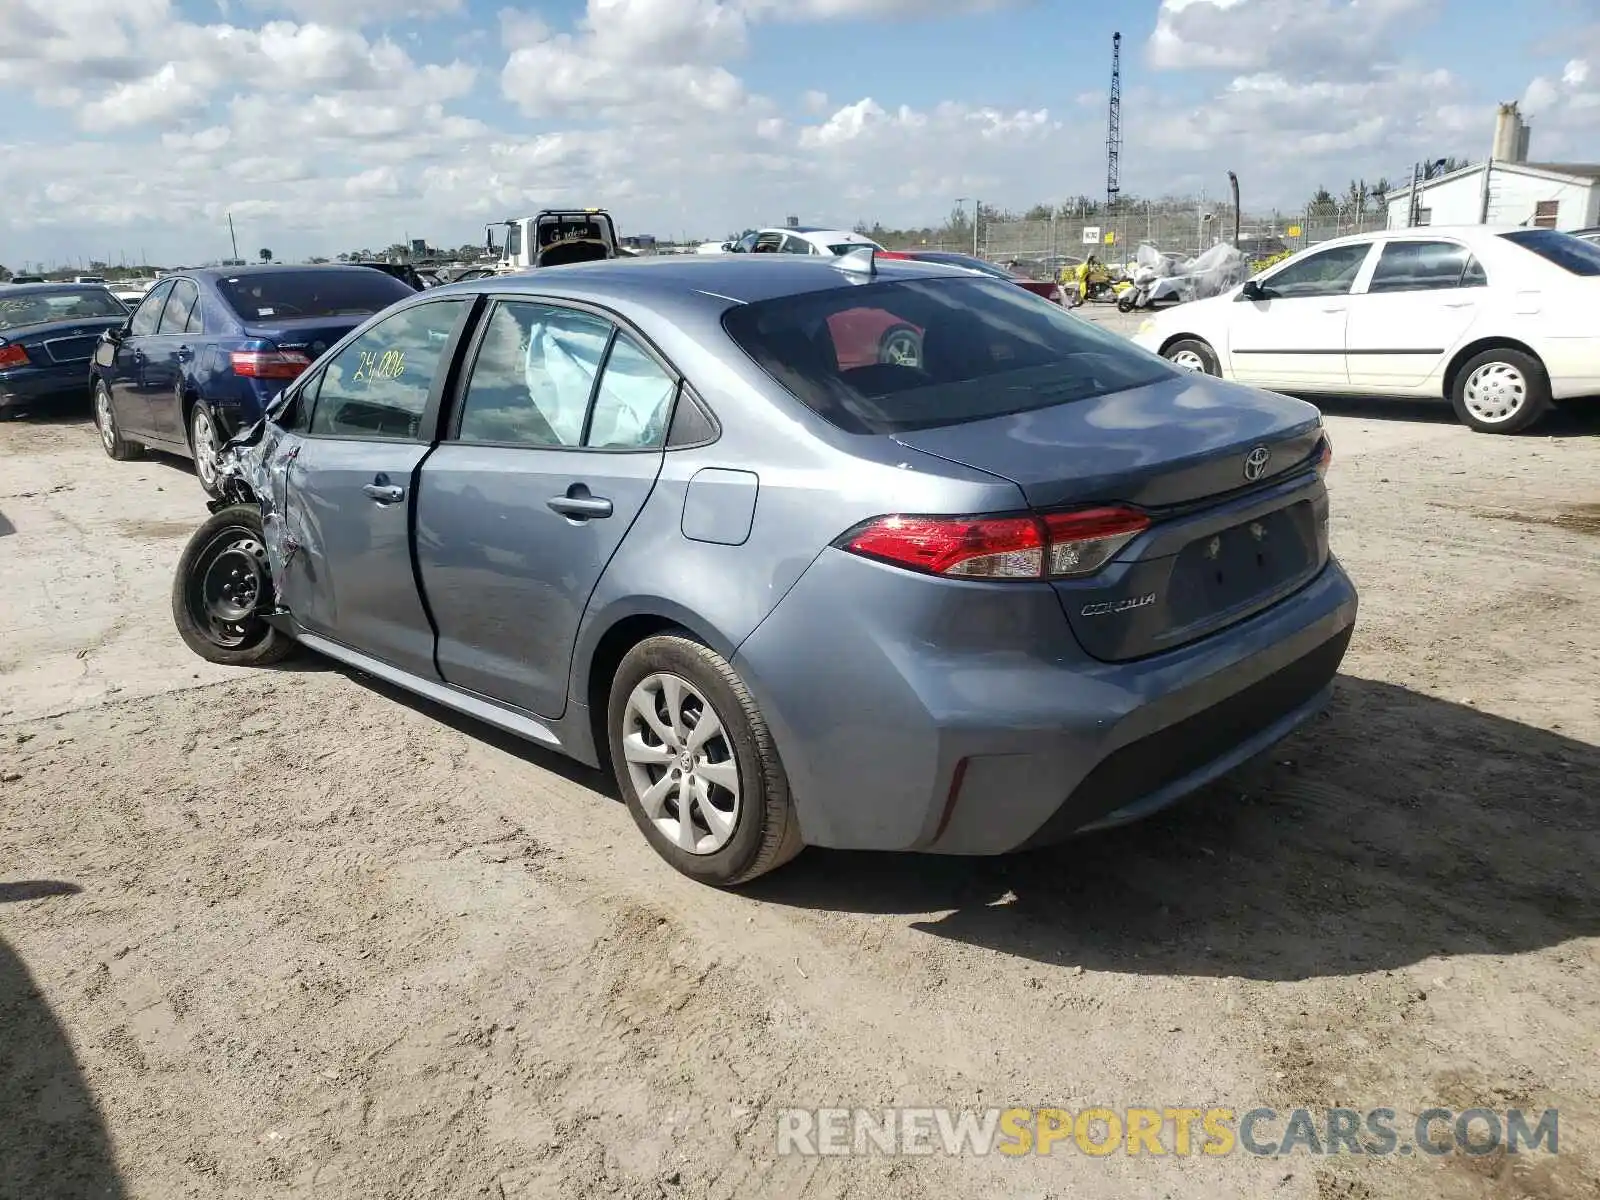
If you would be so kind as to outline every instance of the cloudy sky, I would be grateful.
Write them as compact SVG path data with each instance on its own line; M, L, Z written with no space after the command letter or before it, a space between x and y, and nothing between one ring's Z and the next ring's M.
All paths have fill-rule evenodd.
M1229 167L1240 172L1247 207L1296 206L1320 183L1339 191L1353 175L1403 177L1416 157L1487 153L1496 101L1520 99L1531 118L1533 159L1600 161L1600 0L1552 0L1522 7L1486 0L949 0L558 0L509 6L501 0L2 0L0 17L0 263L89 257L194 261L226 254L230 210L245 254L268 245L282 258L388 244L407 234L445 245L481 239L483 222L555 204L607 205L624 231L708 237L797 214L811 223L938 221L961 195L1015 208L1104 189L1105 105L1112 31L1124 34L1124 191L1148 194L1223 189Z

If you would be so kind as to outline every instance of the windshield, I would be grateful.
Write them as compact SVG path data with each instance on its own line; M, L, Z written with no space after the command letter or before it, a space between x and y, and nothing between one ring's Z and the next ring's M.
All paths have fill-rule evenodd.
M1600 276L1600 246L1563 232L1545 229L1526 229L1500 235L1507 240L1529 250L1572 274L1583 276Z
M1170 378L1174 371L1159 359L1007 282L968 276L865 284L735 306L722 319L729 336L776 381L833 425L852 433L899 433L1018 413L1098 396Z
M220 279L217 288L230 307L244 320L320 318L374 313L416 293L409 285L379 270L337 268L326 270L313 269L265 272Z
M79 289L36 291L10 296L0 295L0 330L55 322L126 316L129 309L102 287L86 287Z

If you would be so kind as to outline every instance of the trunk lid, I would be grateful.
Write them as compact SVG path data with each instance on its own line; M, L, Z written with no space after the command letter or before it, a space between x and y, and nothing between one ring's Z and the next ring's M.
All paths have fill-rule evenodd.
M1319 411L1310 404L1205 376L1186 374L1149 385L1007 416L898 434L895 439L909 447L1016 482L1032 507L1043 509L1116 500L1147 509L1165 508L1230 493L1275 476L1310 457L1321 432ZM1245 457L1264 444L1269 455L1264 475L1254 482L1244 475Z
M270 342L276 349L301 351L314 360L330 346L370 317L371 313L298 319L257 319L246 323L244 333L245 338Z
M896 435L903 445L1009 479L1019 487L1031 507L1042 511L1086 505L1125 504L1147 511L1153 524L1092 577L1054 581L1066 618L1086 653L1105 661L1124 661L1175 648L1243 620L1298 590L1318 574L1327 560L1327 496L1315 463L1323 433L1318 412L1310 404L1202 376L1184 376L1152 385L1006 417Z

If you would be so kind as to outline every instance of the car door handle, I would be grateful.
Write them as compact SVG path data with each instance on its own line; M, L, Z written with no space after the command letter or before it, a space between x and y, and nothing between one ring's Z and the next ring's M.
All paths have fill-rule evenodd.
M1347 310L1347 305L1334 305L1322 307L1322 311L1326 313L1341 313Z
M1469 301L1449 302L1444 302L1443 307L1453 309L1470 308L1475 306L1476 301L1468 300Z
M590 495L587 488L580 484L569 489L567 494L549 499L547 504L553 511L573 519L586 519L610 517L613 512L612 502L608 499Z
M179 346L174 354L177 361L182 362L189 361L192 357L192 353L189 347L185 346Z
M379 504L386 504L395 503L403 499L405 494L404 487L388 483L386 476L379 476L371 483L363 486L362 491Z

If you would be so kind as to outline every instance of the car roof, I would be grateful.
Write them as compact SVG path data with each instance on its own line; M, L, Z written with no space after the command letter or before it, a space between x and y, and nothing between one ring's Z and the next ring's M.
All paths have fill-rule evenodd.
M46 282L16 284L8 283L0 284L0 294L9 296L44 293L63 290L74 291L110 291L106 283L82 283L71 281L61 281L57 282L45 281Z
M364 275L370 268L360 264L285 264L275 263L250 265L241 267L210 267L193 269L182 272L184 276L216 280L263 276L276 274L308 272L360 272Z
M431 298L450 292L525 292L593 302L603 306L634 301L650 306L711 306L719 310L735 305L850 286L862 277L841 267L842 259L811 256L757 255L668 255L625 260L615 259L550 267L448 284L428 292ZM924 278L973 278L972 272L961 268L911 260L878 260L876 280L883 282Z
M1305 249L1319 249L1341 245L1369 243L1379 239L1402 240L1428 240L1443 236L1467 242L1482 242L1494 237L1510 233L1527 231L1528 227L1513 225L1462 225L1417 226L1390 230L1377 230L1342 236L1315 243Z

